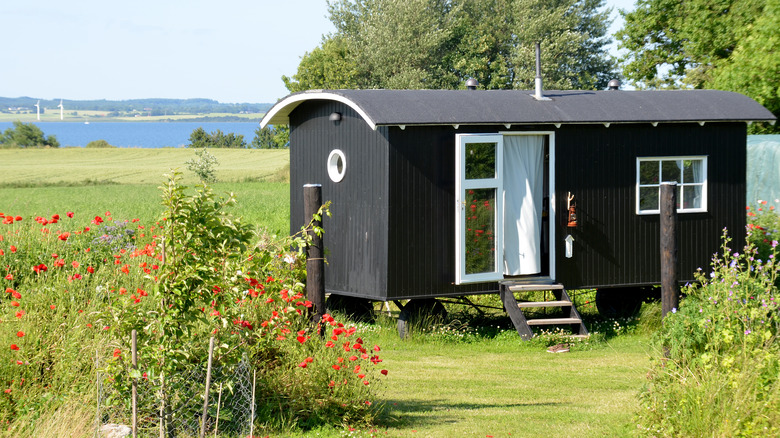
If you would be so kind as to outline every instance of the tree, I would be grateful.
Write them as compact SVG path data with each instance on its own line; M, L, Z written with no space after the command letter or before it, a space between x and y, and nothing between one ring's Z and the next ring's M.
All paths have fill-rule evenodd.
M776 115L780 115L780 53L776 48L780 42L780 0L639 0L634 12L620 11L626 20L625 27L616 34L621 47L629 51L622 59L624 76L641 88L712 88L739 92L747 95L765 106ZM749 132L778 132L778 127L773 128L753 125Z
M287 147L289 140L289 129L288 125L269 126L262 128L257 128L255 131L255 136L251 144L252 148L267 149L275 149Z
M474 77L487 89L514 88L533 88L535 74L534 42L542 42L545 67L542 75L550 88L603 88L614 76L615 62L607 53L605 47L610 41L606 35L609 10L601 11L603 0L333 0L328 3L330 18L336 29L335 33L326 37L320 47L305 55L293 79L284 77L286 86L292 92L313 88L365 88L448 89L463 88L466 79Z
M8 128L0 137L0 146L8 148L24 148L47 147L58 148L60 145L55 136L51 135L47 137L43 134L42 130L32 123L27 124L17 121L13 121L13 128Z
M757 18L748 35L740 41L730 58L728 64L714 71L711 85L715 88L736 91L751 97L778 116L780 116L780 53L776 50L780 44L780 0L768 0L763 14ZM778 127L761 126L753 128L751 132L778 132Z
M246 148L247 146L243 136L232 133L225 134L220 130L208 134L202 127L199 127L190 134L190 144L186 147L197 148Z
M740 41L750 33L754 21L762 14L766 0L638 0L634 12L620 11L626 21L624 27L616 35L621 47L629 52L622 59L624 76L639 86L651 88L669 87L673 88L684 87L703 88L713 78L713 70L729 63L729 59Z

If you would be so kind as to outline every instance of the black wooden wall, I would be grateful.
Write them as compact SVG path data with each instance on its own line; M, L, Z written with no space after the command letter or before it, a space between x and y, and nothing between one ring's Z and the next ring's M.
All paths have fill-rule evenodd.
M722 229L727 228L734 239L731 248L740 248L744 245L745 205L746 133L745 123L711 123L704 124L650 124L625 125L575 125L563 126L556 131L556 170L557 212L566 212L566 192L572 192L576 199L579 226L569 230L559 217L557 232L557 279L569 288L660 284L659 215L637 215L635 209L636 157L702 155L708 156L708 212L679 214L679 271L682 280L691 280L697 268L707 269L711 256L720 248ZM573 259L564 257L564 239L569 232L575 238Z
M303 185L309 183L322 184L323 201L331 201L331 217L323 217L324 241L326 252L325 283L327 292L378 299L383 299L386 294L388 231L388 145L385 135L386 127L374 131L348 106L332 101L309 101L294 110L290 115L291 137L290 163L291 167L291 232L295 233L311 219L303 217ZM345 154L347 165L343 180L338 183L332 182L327 173L327 157L333 149L341 149ZM343 115L340 122L329 121L329 114L339 112Z

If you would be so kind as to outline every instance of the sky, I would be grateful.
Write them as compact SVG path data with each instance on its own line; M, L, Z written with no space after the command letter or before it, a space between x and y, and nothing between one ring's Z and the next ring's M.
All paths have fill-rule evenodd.
M288 94L280 77L293 75L303 55L320 44L323 36L335 30L328 19L326 0L136 0L130 1L98 0L3 0L0 4L0 29L2 33L2 64L0 68L0 96L48 99L89 100L96 99L119 100L143 98L209 98L225 103L272 103ZM611 34L623 27L617 8L632 10L634 0L607 0L607 6L614 6Z

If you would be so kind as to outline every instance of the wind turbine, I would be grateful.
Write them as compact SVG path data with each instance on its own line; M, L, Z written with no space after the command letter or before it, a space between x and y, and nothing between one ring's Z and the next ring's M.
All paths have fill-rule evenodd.
M61 103L57 106L60 108L60 116L61 120L64 120L64 108L62 98L60 102Z
M34 106L36 107L37 111L37 120L40 121L40 99Z

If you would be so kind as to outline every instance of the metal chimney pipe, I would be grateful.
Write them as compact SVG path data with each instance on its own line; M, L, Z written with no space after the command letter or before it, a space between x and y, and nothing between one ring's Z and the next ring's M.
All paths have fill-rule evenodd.
M535 88L535 97L538 101L544 98L542 92L543 86L541 72L541 56L540 43L537 42L535 45L535 63L536 67Z

